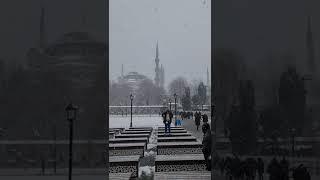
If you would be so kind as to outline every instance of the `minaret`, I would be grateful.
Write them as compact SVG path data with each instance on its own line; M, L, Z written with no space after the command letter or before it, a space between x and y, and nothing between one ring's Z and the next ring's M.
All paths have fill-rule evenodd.
M121 78L125 77L124 76L124 67L122 63L121 74Z
M161 78L160 81L160 87L163 88L164 88L164 83L165 81L164 76L165 78L164 73L164 69L162 63L161 66L160 73L161 71L160 75L161 73L160 78Z
M45 21L45 11L44 7L41 8L40 23L40 31L39 46L40 49L44 49L46 45L46 36Z
M208 88L210 84L209 79L209 71L207 67L207 86Z
M156 50L156 56L155 61L156 65L155 70L155 85L158 87L160 87L160 74L159 63L160 59L159 61L159 54L158 43L157 41Z
M313 74L316 70L315 65L316 67L315 60L314 55L315 57L314 50L314 44L312 31L311 22L311 16L308 16L307 21L307 26L306 39L307 57L308 68L307 69L308 73L309 73Z

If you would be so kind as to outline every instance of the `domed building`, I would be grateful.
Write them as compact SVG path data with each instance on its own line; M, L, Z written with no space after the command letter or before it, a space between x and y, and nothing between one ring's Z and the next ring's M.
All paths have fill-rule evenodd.
M93 120L101 119L93 116L102 113L96 112L101 106L103 109L105 104L98 104L105 100L104 97L106 93L105 87L107 82L106 77L107 77L106 70L107 47L105 42L98 41L87 32L69 32L64 34L52 42L46 42L46 36L44 22L44 11L42 11L41 17L40 30L39 47L30 49L27 55L28 68L32 77L34 87L40 87L50 96L54 96L52 99L59 105L55 105L56 109L63 114L63 104L67 104L71 102L79 107L78 116L80 121L77 123L81 125L79 132L90 131L88 127L95 123ZM49 85L53 89L51 90L43 86ZM49 113L53 113L54 110L49 108ZM53 104L55 103L48 102L48 104ZM35 88L36 91L42 91ZM102 124L98 126L101 128Z
M133 92L134 93L138 90L140 83L144 80L148 78L144 75L140 74L137 72L129 72L128 74L121 77L120 77L119 81L120 83L124 83L128 84L131 89Z
M28 56L29 62L29 66L32 70L37 71L46 71L55 72L59 76L58 79L63 79L70 82L71 87L79 89L88 88L92 87L94 81L96 77L95 75L98 69L103 65L105 64L106 58L106 47L105 43L99 42L94 39L86 32L72 32L64 34L61 38L54 42L48 45L42 49L37 50L33 49L29 52Z

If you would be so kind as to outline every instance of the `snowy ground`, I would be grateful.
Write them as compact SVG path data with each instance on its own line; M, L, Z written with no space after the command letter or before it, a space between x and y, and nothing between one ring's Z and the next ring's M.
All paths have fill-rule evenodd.
M162 117L158 115L134 115L132 119L132 123L133 127L154 127L163 126ZM109 117L109 128L126 128L130 127L130 115L127 116L111 115Z

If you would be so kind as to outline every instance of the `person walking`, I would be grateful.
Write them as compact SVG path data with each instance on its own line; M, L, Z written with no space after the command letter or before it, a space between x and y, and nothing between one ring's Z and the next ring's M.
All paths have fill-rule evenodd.
M197 112L196 111L195 118L195 123L197 127L197 131L198 131L200 124L201 117L199 113Z
M281 167L279 163L276 158L273 158L268 166L267 171L269 174L269 180L277 180L281 179Z
M202 115L203 123L208 123L208 116L205 114Z
M171 127L170 126L172 121L173 115L171 111L169 110L165 111L162 115L163 119L163 122L165 126L165 134L169 133L169 135L171 131Z
M284 156L283 159L280 161L281 171L282 180L289 180L289 163L285 158Z
M211 134L210 125L206 123L207 124L203 124L202 128L203 136L202 145L203 143L202 151L205 159L207 171L211 171L211 145L212 141Z
M257 167L259 180L263 180L264 167L264 163L262 159L259 157L257 160Z

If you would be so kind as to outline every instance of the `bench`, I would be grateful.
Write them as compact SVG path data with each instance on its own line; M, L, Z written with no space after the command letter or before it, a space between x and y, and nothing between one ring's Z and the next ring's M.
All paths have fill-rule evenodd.
M131 177L138 177L138 172L140 156L135 155L133 156L110 156L109 158L109 162L110 166L109 167L109 175L115 173L130 173L131 175ZM109 179L113 179L111 178L109 177Z
M146 137L142 137L140 138L120 138L110 139L109 142L110 144L119 143L148 143L148 138Z
M144 137L149 138L150 134L118 134L120 135L115 135L115 138L139 138Z
M121 133L122 134L151 134L151 131L126 131L126 130Z
M202 172L194 171L179 171L175 172L156 172L154 175L154 180L178 180L176 179L183 180L211 180L211 173L210 171L206 172L200 171Z
M189 133L172 133L168 134L162 133L158 133L158 137L173 137L186 136L190 136L193 134Z
M168 155L185 154L202 154L202 144L199 142L158 142L157 145L157 154L160 155Z
M126 156L135 155L144 156L144 151L146 148L146 143L118 143L114 144L109 144L109 155L112 156Z
M196 142L197 140L197 138L193 136L184 136L172 137L168 136L170 137L158 137L157 140L159 142Z
M131 176L132 173L110 173L109 175L109 179L114 180L130 180Z
M157 155L155 159L155 171L157 172L161 172L180 171L206 171L206 165L203 154L188 154L186 155Z

